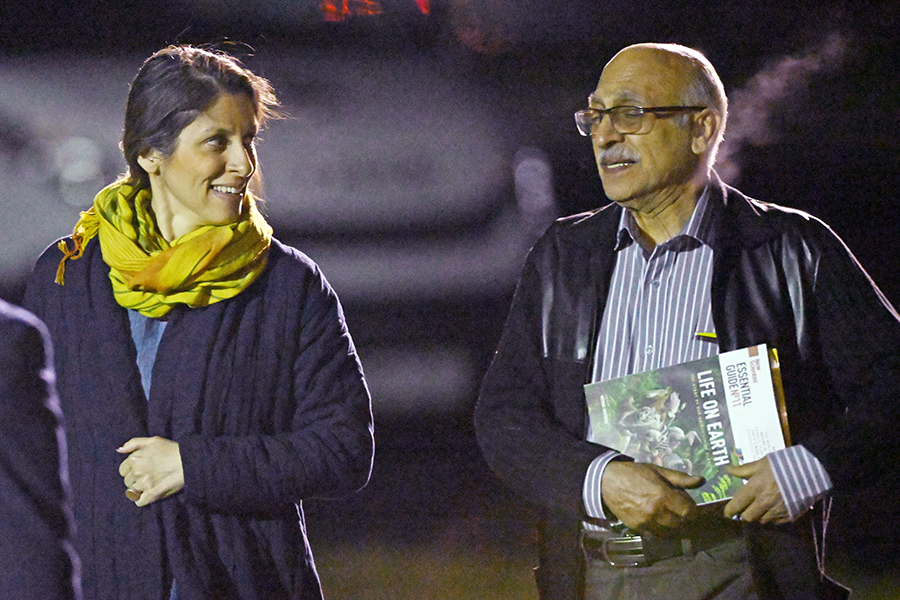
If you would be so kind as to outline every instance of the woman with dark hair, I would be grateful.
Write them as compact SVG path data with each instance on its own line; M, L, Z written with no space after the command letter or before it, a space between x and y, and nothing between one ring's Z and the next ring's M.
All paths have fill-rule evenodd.
M257 167L254 137L278 106L271 86L224 52L174 45L152 55L137 73L128 97L123 145L129 173L100 192L67 238L43 252L29 281L24 304L48 324L55 346L58 391L66 420L70 471L85 599L320 599L321 591L306 536L301 499L351 493L367 483L374 454L370 398L339 301L315 264L302 253L276 241L249 188Z

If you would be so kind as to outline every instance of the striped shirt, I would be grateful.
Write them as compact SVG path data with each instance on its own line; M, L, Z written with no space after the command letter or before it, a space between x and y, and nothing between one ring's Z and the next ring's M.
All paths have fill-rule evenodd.
M708 188L701 196L691 217L678 235L648 252L637 241L637 225L629 211L623 211L615 247L616 261L596 346L592 381L603 381L711 356L719 352L714 337L697 335L699 333L714 334L710 296L713 259L713 214L719 207L708 201ZM768 455L778 486L792 518L799 515L831 487L831 482L818 460L800 445ZM600 482L606 465L620 454L610 451L597 457L587 471L583 491L583 498L587 515L599 519L606 519L602 506ZM593 441L588 423L588 441Z

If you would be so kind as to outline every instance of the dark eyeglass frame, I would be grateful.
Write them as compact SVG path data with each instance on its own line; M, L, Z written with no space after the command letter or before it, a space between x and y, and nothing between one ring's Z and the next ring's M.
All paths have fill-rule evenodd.
M679 113L706 110L706 106L675 106L649 107L629 106L615 106L607 109L600 109L590 108L578 110L574 114L576 125L580 134L587 137L592 135L593 127L601 122L604 116L608 114L614 131L620 134L632 134L641 135L649 133L655 119L646 119L646 115L673 115ZM637 127L631 127L624 125L624 119L628 118L637 119Z

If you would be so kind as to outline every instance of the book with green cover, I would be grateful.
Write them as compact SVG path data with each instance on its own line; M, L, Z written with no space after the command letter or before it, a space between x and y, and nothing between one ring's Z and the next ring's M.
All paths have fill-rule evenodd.
M725 473L726 465L752 462L790 444L777 352L762 344L660 369L584 386L591 428L590 441L612 448L641 462L650 463L700 476L706 480L702 487L688 491L699 505L729 499L743 484L743 480Z

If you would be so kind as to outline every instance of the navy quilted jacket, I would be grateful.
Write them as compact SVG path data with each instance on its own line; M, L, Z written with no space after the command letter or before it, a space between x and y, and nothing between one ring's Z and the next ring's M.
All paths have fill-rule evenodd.
M85 600L167 600L172 578L177 580L179 600L221 599L319 599L321 592L306 536L301 504L302 498L346 495L366 485L371 469L373 438L370 398L340 304L316 265L301 253L274 240L265 272L237 297L202 308L178 308L171 313L158 351L149 403L142 389L127 313L115 301L97 240L88 244L83 258L67 262L64 287L53 282L61 254L53 245L40 257L27 287L25 304L46 322L54 341L60 399L65 417L77 531L76 546L82 560ZM179 442L186 486L173 496L141 509L125 498L116 448L131 437L157 435Z

